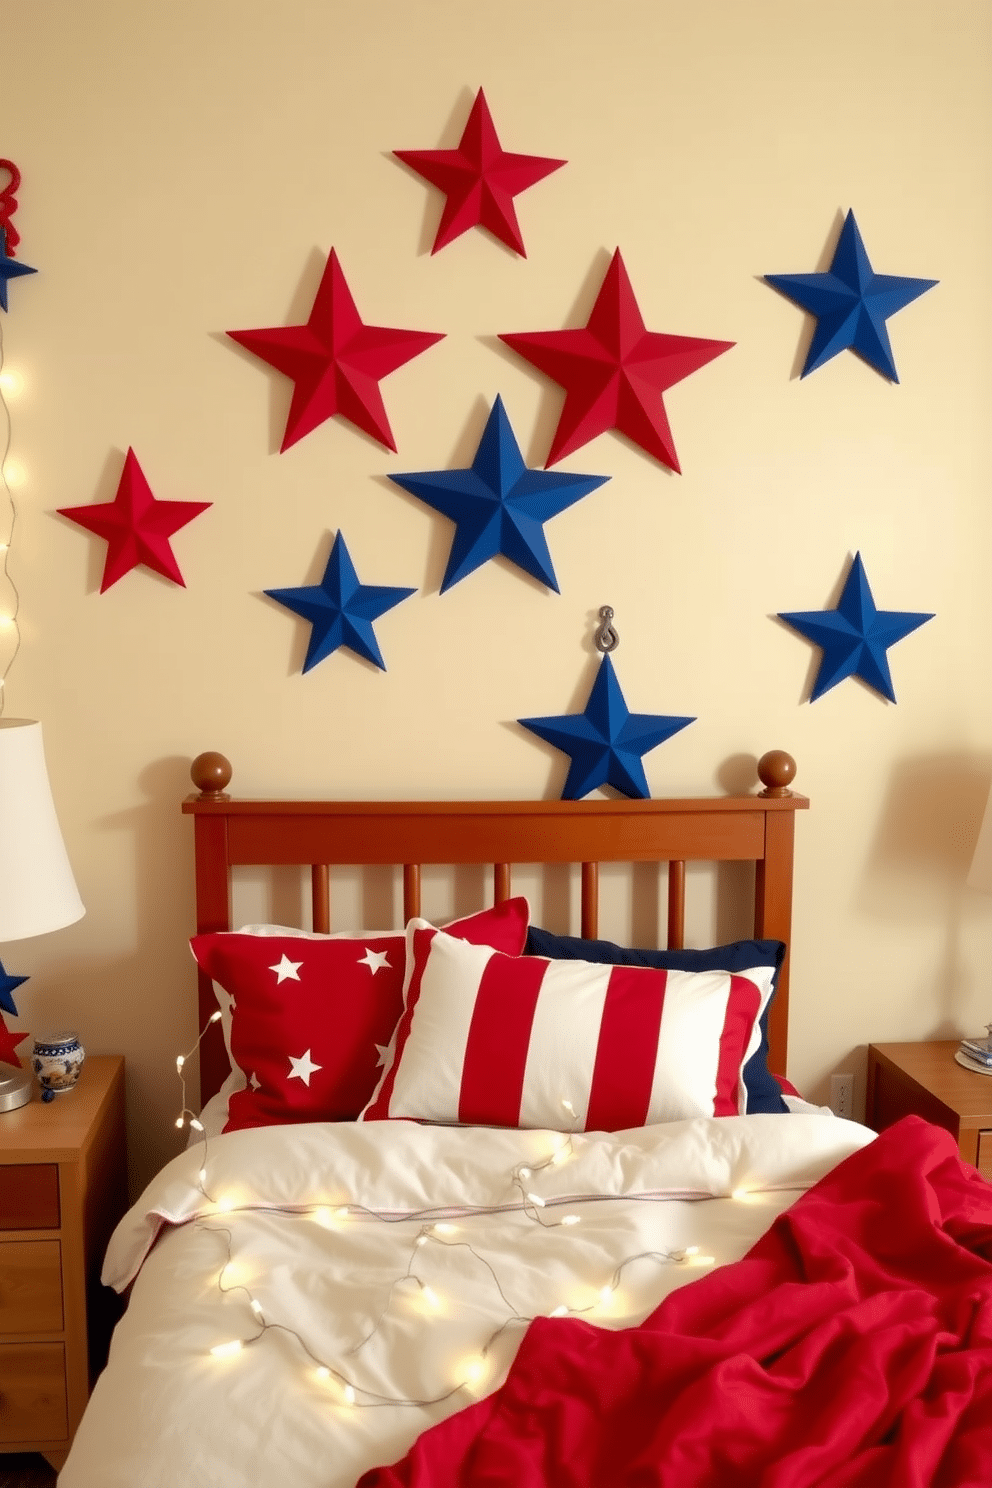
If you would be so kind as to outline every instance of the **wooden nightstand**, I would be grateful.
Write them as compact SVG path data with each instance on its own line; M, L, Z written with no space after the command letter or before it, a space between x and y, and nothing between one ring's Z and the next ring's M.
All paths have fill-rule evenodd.
M992 1182L992 1077L967 1070L953 1059L959 1040L910 1043L888 1043L868 1046L866 1103L866 1124L879 1132L906 1114L916 1114L948 1130L956 1138L962 1158L978 1168L981 1175Z
M36 1090L30 1104L0 1114L0 1453L40 1451L56 1469L62 1467L84 1408L109 1335L106 1304L113 1298L98 1282L106 1242L125 1206L124 1061L120 1056L90 1056L74 1090L43 1104Z

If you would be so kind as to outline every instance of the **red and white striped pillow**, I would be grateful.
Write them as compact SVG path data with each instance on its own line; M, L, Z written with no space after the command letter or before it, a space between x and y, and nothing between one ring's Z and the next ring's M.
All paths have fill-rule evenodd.
M361 1119L409 1118L434 1122L568 1130L617 1130L700 1116L736 1115L747 1110L742 1068L760 1043L759 1019L773 992L773 967L760 967L741 973L679 971L511 956L454 939L420 920L408 925L406 1005L396 1032L392 1059Z

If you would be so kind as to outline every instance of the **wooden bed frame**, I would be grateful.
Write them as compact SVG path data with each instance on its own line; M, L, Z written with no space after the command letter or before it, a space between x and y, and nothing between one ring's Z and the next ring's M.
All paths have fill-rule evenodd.
M581 864L581 936L597 937L600 862L668 864L668 947L682 948L685 922L685 864L691 861L754 861L753 936L790 942L795 810L807 808L809 799L788 789L797 769L791 755L775 750L761 757L756 770L763 789L756 795L655 800L402 802L238 800L225 793L233 771L225 756L211 751L195 758L190 773L198 794L186 796L181 809L194 817L196 933L232 930L232 869L241 866L305 865L311 868L313 930L330 930L330 866L402 865L404 920L420 913L421 868L425 865L493 865L492 903L510 898L512 864ZM229 1071L219 1024L206 1027L217 1006L209 976L199 973L200 1081L203 1102L218 1089ZM784 1075L787 1067L789 956L787 952L769 1020L770 1068Z

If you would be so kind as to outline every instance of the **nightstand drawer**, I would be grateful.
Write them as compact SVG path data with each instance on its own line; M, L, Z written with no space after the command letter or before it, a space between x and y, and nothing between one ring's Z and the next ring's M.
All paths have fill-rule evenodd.
M0 1165L0 1231L23 1229L57 1229L60 1224L58 1169L57 1164L28 1164L24 1165Z
M68 1433L64 1351L61 1343L0 1345L0 1445L34 1441L55 1441L64 1439Z
M33 1334L59 1332L63 1326L61 1247L57 1240L15 1242L0 1244L0 1334Z

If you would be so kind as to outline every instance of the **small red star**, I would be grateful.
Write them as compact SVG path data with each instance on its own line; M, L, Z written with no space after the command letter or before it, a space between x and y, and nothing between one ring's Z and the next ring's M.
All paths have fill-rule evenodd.
M443 338L443 333L419 332L363 324L332 248L306 325L227 332L233 340L295 382L281 453L337 413L393 451L397 450L377 382Z
M20 1065L20 1060L16 1050L18 1044L28 1037L27 1031L22 1033L8 1028L0 1015L0 1063L5 1063L16 1067Z
M398 150L393 153L448 196L434 242L432 254L475 225L480 225L522 256L526 255L512 199L568 162L564 160L505 152L500 145L484 93L480 87L457 150Z
M545 468L552 465L603 432L616 429L672 470L681 472L661 394L733 346L733 342L647 332L618 248L614 254L586 326L580 329L502 335L498 338L566 389L566 398Z
M158 500L154 497L133 451L129 447L115 498L110 502L97 505L60 508L58 513L107 541L108 548L100 592L104 592L132 568L143 565L182 586L184 582L169 542L172 535L209 507L212 503Z

